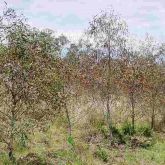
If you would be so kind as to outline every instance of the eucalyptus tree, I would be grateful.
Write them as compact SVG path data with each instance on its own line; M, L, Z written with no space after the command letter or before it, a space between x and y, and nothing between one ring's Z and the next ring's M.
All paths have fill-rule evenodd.
M129 49L127 49L124 55L119 61L119 69L117 81L119 86L119 88L126 98L128 98L129 104L130 102L132 128L133 134L135 130L135 126L136 114L137 114L136 110L136 106L138 101L140 102L141 101L140 98L142 97L143 91L144 80L145 62L145 58L141 56L140 56L139 52Z
M164 54L163 47L156 42L152 37L148 36L147 36L143 44L142 48L142 53L144 54L146 61L146 63L144 71L146 81L144 91L145 92L144 94L146 102L147 103L148 103L150 111L149 112L151 120L151 128L154 129L155 129L155 119L158 114L160 114L159 110L160 110L163 105L164 95L163 90L164 92L165 77L164 73L165 69L164 64Z
M147 81L145 90L146 94L146 96L145 94L148 104L149 102L149 106L151 109L151 128L154 129L155 129L155 119L158 114L160 114L159 110L160 110L162 102L160 101L164 100L164 95L163 90L165 81L164 69L154 62L150 60L147 66L149 66L146 69L146 77Z
M13 9L6 8L0 18L1 22L1 39L0 62L0 90L1 94L0 96L1 100L0 115L0 141L7 145L8 152L10 160L14 161L14 145L16 138L26 134L37 126L44 122L47 123L55 118L55 116L60 110L64 102L64 98L61 94L62 86L62 82L59 75L57 71L57 62L52 53L52 49L54 53L53 41L54 41L52 37L46 33L41 33L35 32L27 25L23 16L19 16ZM43 102L47 105L44 107L39 106ZM41 38L38 40L38 36Z
M58 36L58 37L56 36L54 31L50 29L46 29L38 30L37 28L33 28L32 30L31 28L31 36L32 40L30 41L35 42L31 45L33 45L33 49L38 49L38 53L39 53L46 56L55 57L61 57L61 53L63 48L69 43L69 41L66 36L62 35Z
M109 10L111 11L104 11L95 16L91 22L87 31L87 33L91 38L92 41L96 48L102 49L102 53L98 55L101 56L102 62L104 59L103 67L102 65L103 69L102 77L104 84L102 87L102 91L104 91L104 95L106 100L107 118L107 122L109 129L109 134L111 139L112 137L112 130L111 132L112 124L112 119L111 115L112 107L112 102L114 94L116 93L114 85L114 80L115 68L113 65L113 60L121 56L123 52L125 45L125 41L127 34L127 28L126 24L119 16L115 14L113 10Z

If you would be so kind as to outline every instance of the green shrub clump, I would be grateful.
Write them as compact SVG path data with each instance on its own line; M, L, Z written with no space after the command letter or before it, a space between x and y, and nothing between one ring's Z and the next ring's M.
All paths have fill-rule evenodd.
M126 122L122 125L121 130L124 135L129 135L130 136L134 135L136 131L135 130L129 122Z
M104 150L106 149L104 149L100 147L99 147L95 153L96 157L97 157L103 161L103 162L107 162L108 160L108 155L106 151Z
M144 136L147 137L151 137L153 133L153 130L149 127L151 126L145 125L141 125L137 127L137 133L139 133L139 134Z

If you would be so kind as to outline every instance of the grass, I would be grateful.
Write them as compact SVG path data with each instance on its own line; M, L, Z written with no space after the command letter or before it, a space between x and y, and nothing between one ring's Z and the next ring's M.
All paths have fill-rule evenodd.
M148 149L138 149L133 151L131 150L126 150L124 155L126 164L134 164L139 165L137 164L154 165L164 165L165 163L165 143L159 142L157 142L157 143L153 145L153 146Z
M68 138L67 132L66 125L59 125L60 120L55 123L45 132L36 132L30 136L26 148L22 147L19 143L15 144L16 145L15 154L16 159L19 160L22 156L21 160L31 156L33 159L32 161L30 157L30 162L34 165L38 163L41 165L102 165L106 164L119 165L165 165L165 138L164 134L151 133L149 129L145 124L145 127L138 125L137 129L136 134L132 135L128 135L130 130L126 128L131 126L129 124L123 127L119 127L115 129L116 134L120 134L127 143L120 143L117 147L113 147L109 145L109 140L107 137L107 128L101 120L94 118L90 122L74 127L73 135L73 139ZM8 156L5 152L5 146L0 145L0 165L12 165L12 163L8 160ZM151 142L149 146L136 146L132 149L130 139L137 139L140 141L147 141ZM128 131L128 134L124 135L122 128L126 131ZM19 165L30 165L25 162ZM70 144L74 142L74 146ZM92 124L89 123L92 122Z

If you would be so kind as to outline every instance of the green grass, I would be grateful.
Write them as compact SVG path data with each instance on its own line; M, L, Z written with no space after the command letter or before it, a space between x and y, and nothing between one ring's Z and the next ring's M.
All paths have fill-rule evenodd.
M165 143L163 143L157 142L157 143L153 145L153 146L148 149L142 149L132 150L134 151L130 150L126 150L124 156L126 163L132 165L130 164L135 164L139 165L137 164L154 165L164 165L165 163Z
M145 148L139 146L134 148L130 147L129 137L126 144L119 144L120 146L116 148L109 146L109 140L105 137L106 131L106 127L100 127L94 125L94 130L92 133L92 126L89 132L85 129L79 128L74 129L73 135L73 139L68 139L66 128L62 126L55 124L46 132L37 132L29 137L29 141L25 149L19 143L15 145L15 156L17 160L29 154L33 154L36 155L35 161L39 161L41 165L46 165L46 163L50 165L102 165L106 164L123 165L165 165L165 138L164 134L159 134L153 133L151 137L145 137L144 131L147 130L148 134L148 128L140 128L140 134L141 135L137 134L130 138L138 138L143 141L148 140L152 144ZM12 165L12 163L8 160L8 156L5 152L5 146L0 148L2 152L0 152L0 165ZM94 136L94 141L87 141L85 137L90 136L93 132ZM71 145L74 141L74 147Z

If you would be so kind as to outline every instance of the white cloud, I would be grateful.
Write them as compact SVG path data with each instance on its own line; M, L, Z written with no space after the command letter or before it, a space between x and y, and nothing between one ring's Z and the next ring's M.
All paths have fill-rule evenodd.
M75 33L80 34L88 25L89 20L100 11L105 9L112 5L115 11L121 15L121 17L125 19L131 32L142 36L147 32L148 32L162 40L162 36L165 36L165 33L163 29L165 29L165 0L28 0L30 1L24 0L5 0L17 8L21 6L26 16L30 18L30 24L38 27L43 28L47 27L53 29L75 35ZM73 19L66 20L70 14L73 16ZM75 23L76 19L78 23Z

